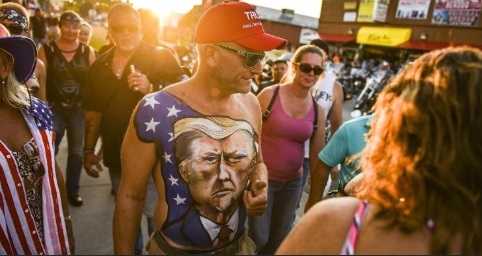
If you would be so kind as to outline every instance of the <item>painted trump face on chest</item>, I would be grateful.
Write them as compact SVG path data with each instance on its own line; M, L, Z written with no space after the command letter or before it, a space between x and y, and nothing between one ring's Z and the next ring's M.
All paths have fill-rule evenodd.
M196 207L201 214L209 218L210 212L224 212L228 213L235 210L237 206L237 200L240 199L247 184L248 176L255 162L255 155L254 140L251 134L243 130L238 130L228 137L220 140L212 138L203 133L198 131L198 136L191 140L189 146L190 156L180 164L180 172L183 179L188 185L190 193L196 205Z

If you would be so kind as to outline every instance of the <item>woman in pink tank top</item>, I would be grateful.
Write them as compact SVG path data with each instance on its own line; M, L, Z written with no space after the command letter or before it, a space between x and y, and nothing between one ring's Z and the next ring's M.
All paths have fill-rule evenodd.
M482 100L482 50L466 47L457 47L438 50L424 54L392 80L377 98L373 122L367 137L367 144L362 153L361 167L364 175L360 184L355 190L358 198L341 198L322 201L310 209L279 248L277 254L355 254L378 255L465 254L469 255L482 254L482 138L480 131L482 124L481 104Z
M302 163L304 156L304 141L311 139L312 164L318 161L317 154L324 146L324 134L325 120L323 110L314 101L309 93L311 88L323 72L323 54L317 46L303 46L298 49L293 56L292 63L293 80L289 83L267 87L257 96L266 117L263 123L261 139L263 158L268 170L269 179L268 190L268 207L263 215L249 218L249 235L257 245L260 254L273 254L290 230L295 217L298 201L302 188Z

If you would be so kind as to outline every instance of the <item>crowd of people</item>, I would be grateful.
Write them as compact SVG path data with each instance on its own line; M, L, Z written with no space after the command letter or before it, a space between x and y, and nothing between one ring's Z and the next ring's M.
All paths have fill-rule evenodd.
M392 79L378 97L372 114L342 123L343 91L335 78L324 71L330 55L328 44L319 39L296 49L291 59L277 59L272 62L270 80L253 82L263 73L264 52L287 47L287 40L265 32L254 7L247 3L225 1L208 9L200 18L194 36L198 58L194 70L185 70L175 51L157 41L156 18L147 10L137 10L125 2L112 6L107 17L110 44L98 51L89 45L93 29L75 11L61 12L58 22L58 35L51 39L28 30L42 21L36 14L31 17L23 6L13 3L0 4L0 194L0 254L75 254L76 246L72 228L83 223L72 223L68 207L82 207L83 201L79 185L82 170L95 179L107 168L116 202L112 230L115 254L142 254L144 249L153 254L482 254L482 226L482 138L478 133L482 125L482 51L467 47L447 48L426 53ZM298 224L293 223L306 180L310 180L310 192L304 215ZM68 147L67 167L59 166L56 159L65 131ZM149 238L145 246L140 223L143 214L147 217ZM323 200L333 188L341 198Z

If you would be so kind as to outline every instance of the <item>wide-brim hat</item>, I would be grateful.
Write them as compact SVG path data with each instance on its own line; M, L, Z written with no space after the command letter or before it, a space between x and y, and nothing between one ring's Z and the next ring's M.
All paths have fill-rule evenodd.
M11 57L14 65L14 72L15 76L20 83L25 83L32 75L35 69L36 63L37 53L35 44L30 38L23 36L12 36L0 38L0 49Z
M197 43L207 43L234 42L248 49L259 51L269 51L275 49L283 49L287 44L287 40L267 33L265 32L261 21L253 6L244 2L233 2L225 1L208 9L201 17L196 28L194 41Z

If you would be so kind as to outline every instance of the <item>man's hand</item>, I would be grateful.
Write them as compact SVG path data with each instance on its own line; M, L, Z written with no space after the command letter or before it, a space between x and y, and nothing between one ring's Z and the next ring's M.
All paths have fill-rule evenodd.
M89 176L97 178L99 177L99 173L103 171L103 169L100 163L100 158L96 155L93 153L87 153L85 154L84 155L84 168Z
M243 198L246 211L249 215L256 216L262 215L267 207L268 201L267 190L268 192L267 183L264 181L257 180L249 186L249 190L244 190L244 198Z

